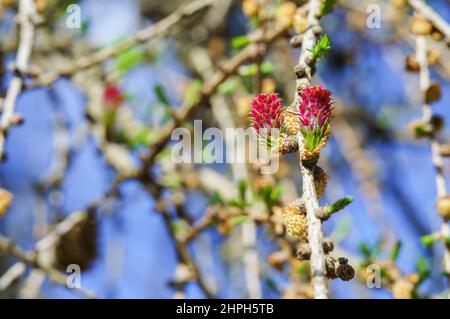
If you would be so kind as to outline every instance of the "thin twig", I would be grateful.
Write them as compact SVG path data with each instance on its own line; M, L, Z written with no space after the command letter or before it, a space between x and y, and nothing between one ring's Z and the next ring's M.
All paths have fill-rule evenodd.
M152 195L158 203L157 208L162 214L164 220L169 233L173 239L175 244L175 250L178 258L180 262L188 266L191 271L193 272L195 279L198 283L201 290L203 291L207 298L215 298L215 292L211 290L209 286L205 281L197 265L192 257L189 252L187 246L188 242L179 238L176 233L172 226L172 218L167 204L162 197L163 187L156 183L147 185L148 190Z
M416 41L416 58L420 65L420 89L423 102L422 108L423 116L423 121L427 123L429 122L433 114L432 108L426 101L426 93L430 85L430 77L427 56L427 41L425 36L417 36ZM433 133L429 138L430 140L432 157L432 161L435 171L435 179L437 194L437 198L439 198L447 195L447 190L444 172L443 161L440 150L440 144ZM445 247L443 264L445 272L450 283L450 248L443 239L444 247ZM448 235L449 231L447 222L443 221L441 228L441 232Z
M408 0L409 5L418 13L420 14L430 21L434 26L436 28L444 35L447 41L450 41L450 25L435 11L422 0Z
M179 8L174 12L162 20L144 29L139 31L131 37L114 46L105 48L98 51L89 56L85 56L77 60L72 64L62 69L43 74L30 86L48 86L61 77L66 76L71 76L78 72L89 68L119 54L137 45L148 41L153 38L161 36L165 34L174 26L183 20L194 15L199 12L211 6L216 0L197 0Z
M259 267L258 254L256 248L257 241L256 238L256 226L254 221L248 221L241 226L241 233L242 243L244 247L243 256L243 260L245 271L246 284L248 297L252 299L258 299L262 298L259 274ZM211 107L213 116L219 125L222 132L224 132L228 129L236 128L235 122L226 100L225 97L216 94L211 97ZM200 71L202 76L205 80L213 74L213 69L212 62L209 57L207 52L199 49L193 53L197 58L191 62L196 69ZM233 182L235 185L240 181L249 181L249 173L245 163L232 163L231 165ZM238 154L244 152L244 149L233 150L229 149L235 147L234 142L225 136L225 144L228 149L227 153L236 151ZM261 54L258 54L257 59L260 65L263 58ZM248 187L246 195L250 196L251 192ZM262 44L262 49L266 47ZM264 50L260 50L262 53Z
M0 159L3 159L4 153L6 136L10 128L14 123L13 118L16 105L16 101L22 89L23 83L22 74L27 70L33 44L34 36L34 25L32 20L36 13L36 9L33 0L20 0L19 5L18 19L20 30L20 42L16 56L15 67L18 74L13 77L9 84L9 86L2 109L3 111L0 121Z
M10 255L15 257L24 263L45 273L49 277L51 281L57 284L67 287L68 277L57 270L53 268L43 264L39 259L37 253L26 253L20 248L7 238L1 235L0 236L0 253ZM95 296L91 293L83 290L79 288L74 288L74 292L75 291L79 293L83 296L87 298L95 298Z
M237 54L221 67L221 69L212 76L209 81L204 84L201 90L201 94L195 103L190 104L186 103L183 104L175 115L172 121L168 122L161 130L159 138L150 146L151 150L149 155L144 160L144 166L141 173L146 174L148 173L148 169L152 166L157 155L166 147L170 140L173 130L184 121L189 118L196 109L207 101L219 85L225 81L228 77L235 73L242 64L257 57L260 50L260 44L252 43ZM276 28L273 32L267 33L260 41L261 43L270 44L281 36L286 32L286 28Z

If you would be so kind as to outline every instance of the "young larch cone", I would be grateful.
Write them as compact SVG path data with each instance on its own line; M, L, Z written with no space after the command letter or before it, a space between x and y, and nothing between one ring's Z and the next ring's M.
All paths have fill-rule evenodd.
M276 131L282 129L283 125L283 117L284 109L283 111L282 101L277 93L263 93L256 96L251 102L252 109L250 115L251 126L256 130L259 138L270 147L278 144L279 135L280 131ZM275 140L272 140L272 134L278 134L275 138Z
M256 96L251 102L252 111L251 112L251 117L252 125L258 133L263 129L267 129L269 134L274 128L280 129L283 123L283 108L280 102L282 102L277 93L263 93Z
M318 128L322 128L327 125L331 117L332 107L331 92L325 89L321 86L313 86L311 87L307 87L300 91L300 96L301 100L298 107L299 109L299 117L301 125L305 128L312 131Z
M300 209L295 207L289 206L284 208L282 212L283 214L283 223L286 229L286 232L293 237L298 238L307 238L308 229L308 225L306 216L302 213Z
M300 92L300 101L298 105L298 115L301 131L304 138L305 150L313 154L326 144L326 142L330 133L329 125L332 115L332 108L331 92L320 86L313 86L304 88Z
M108 110L113 110L117 108L118 106L124 102L125 98L120 87L115 84L110 83L106 84L103 90L103 100Z

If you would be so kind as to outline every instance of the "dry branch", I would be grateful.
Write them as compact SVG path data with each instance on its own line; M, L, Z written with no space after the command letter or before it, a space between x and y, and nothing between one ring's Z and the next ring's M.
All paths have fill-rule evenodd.
M57 284L67 287L68 277L57 270L42 263L39 258L39 254L35 252L30 253L26 253L6 237L0 235L0 253L10 255L15 257L24 263L32 267L41 271L47 275L51 281ZM85 291L79 288L74 288L74 291L78 293L87 298L96 298L93 294Z
M189 252L188 247L188 241L177 236L176 231L173 229L172 224L173 220L170 212L168 203L162 198L163 188L160 184L154 183L156 184L148 184L147 187L148 190L152 195L158 203L156 209L162 213L162 216L170 235L174 241L175 245L175 249L178 259L180 263L186 265L193 274L194 279L198 282L200 289L203 291L207 298L215 298L215 293L209 286L204 279L196 263L193 258ZM175 209L182 209L178 204Z

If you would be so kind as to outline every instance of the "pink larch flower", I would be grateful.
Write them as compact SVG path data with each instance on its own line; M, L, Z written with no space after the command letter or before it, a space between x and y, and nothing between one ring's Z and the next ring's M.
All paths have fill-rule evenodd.
M263 93L256 96L251 102L252 111L251 112L251 117L252 125L259 134L261 129L266 129L266 133L270 134L274 128L279 129L282 127L283 121L283 108L281 104L282 101L277 93Z
M301 100L298 106L299 120L302 128L310 131L326 129L331 118L332 114L332 109L331 92L325 89L321 86L311 86L303 89L300 93L300 98Z
M104 102L108 108L115 108L117 107L123 102L125 98L120 87L115 84L109 83L107 83L104 88L103 91L103 98Z
M314 152L316 151L325 144L329 134L329 125L332 115L332 109L331 92L325 89L321 86L312 86L303 89L300 93L300 100L298 108L300 127L304 140L304 144L307 151Z

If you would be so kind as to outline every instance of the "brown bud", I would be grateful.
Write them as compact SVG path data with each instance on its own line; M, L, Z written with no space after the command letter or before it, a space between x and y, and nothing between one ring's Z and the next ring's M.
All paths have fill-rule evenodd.
M278 23L284 27L289 27L292 25L297 8L296 4L290 1L289 1L282 3L278 8L275 15L275 18Z
M427 104L435 102L439 100L441 96L441 86L438 82L434 82L430 84L425 93L425 101Z
M300 47L302 43L303 37L302 35L297 35L293 36L290 40L290 44L293 48L297 48Z
M313 171L314 177L314 181L317 197L319 198L323 197L324 194L327 186L327 181L329 177L321 167L317 166L315 166Z
M436 133L440 132L443 128L445 124L444 118L441 116L433 114L430 120L430 123L433 129L433 132Z
M436 209L445 221L449 221L450 219L450 197L449 195L445 195L440 197L439 197L436 202Z
M414 72L418 72L420 69L420 65L415 56L407 56L405 60L405 68L407 71Z
M44 13L47 6L47 0L36 0L36 8L37 12L41 14Z
M332 279L336 279L337 277L335 263L336 265L336 262L333 257L329 256L327 256L326 259L326 272L327 278Z
M269 264L273 266L275 268L280 271L282 270L285 263L287 262L288 258L288 257L285 251L276 251L269 256L268 259Z
M10 120L11 124L17 126L22 125L24 122L24 117L20 114L17 113L13 115Z
M440 147L440 155L444 157L450 157L450 144L441 144Z
M98 221L94 214L86 213L85 217L82 219L73 227L61 237L55 248L56 264L56 268L65 271L70 264L77 264L81 268L82 272L90 267L97 256L98 250L97 251L98 243Z
M8 156L4 151L0 156L0 162L6 162L8 160Z
M338 265L336 268L336 274L341 280L346 281L353 279L355 272L352 266L348 264L348 259L341 256L338 260Z
M242 10L244 14L245 15L249 17L254 17L258 15L259 10L259 6L256 0L244 0L242 3Z
M222 221L218 224L217 229L219 232L221 234L225 236L229 235L231 231L233 228L233 224L230 219L227 219Z
M306 74L305 68L298 64L296 66L295 64L294 71L295 75L296 73L297 78L301 78L305 76Z
M311 251L310 247L308 243L301 243L298 248L296 253L297 259L302 260L308 260L310 259Z
M324 239L323 244L323 249L325 254L327 254L333 251L334 247L334 244L332 240L330 239Z
M322 221L326 221L330 217L330 213L328 211L328 207L319 207L316 211L315 213L316 217Z
M419 35L427 35L431 33L433 25L426 19L422 17L418 16L413 16L410 21L410 29L412 33Z
M427 54L427 58L428 62L429 65L433 65L438 63L440 59L441 55L440 51L436 49L430 49Z
M431 38L436 41L442 41L444 39L444 35L439 31L435 29L434 28L431 34Z
M171 284L177 287L181 286L190 281L195 279L195 274L191 267L188 265L184 263L180 263L176 266L175 271Z
M313 152L307 151L309 150L304 149L302 153L301 162L301 163L305 168L309 169L313 169L317 164L320 154L320 149L315 149L317 150Z
M314 34L318 37L322 34L323 30L321 26L320 25L316 25L314 26L313 26L312 30Z
M294 15L292 24L295 30L300 34L304 33L308 27L307 18L306 12L303 10L297 10L296 14Z

